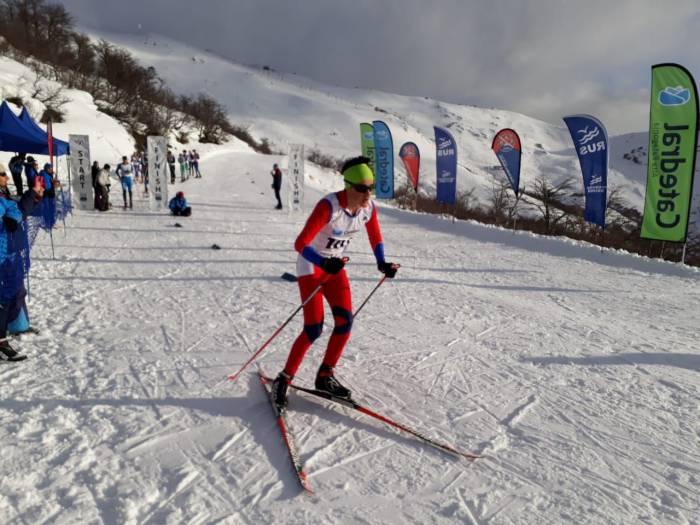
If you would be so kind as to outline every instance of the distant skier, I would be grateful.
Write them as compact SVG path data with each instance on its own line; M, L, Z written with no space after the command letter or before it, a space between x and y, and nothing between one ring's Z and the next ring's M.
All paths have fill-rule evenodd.
M132 192L133 182L132 177L133 169L131 164L126 156L122 156L122 162L117 167L115 171L120 180L122 187L124 210L127 210L127 193L129 198L128 203L128 208L133 209L133 201Z
M295 248L299 254L297 260L297 274L302 303L306 301L318 286L323 287L304 307L304 325L302 333L295 340L285 366L271 385L274 401L280 411L285 409L287 402L287 389L298 369L308 348L321 335L324 317L323 294L331 308L335 323L323 361L316 376L315 387L339 397L349 398L352 393L335 379L334 370L349 338L353 319L350 287L342 256L349 243L361 226L366 228L379 271L390 278L394 278L399 266L385 261L383 242L375 204L371 199L371 193L374 187L374 176L367 157L358 157L349 160L341 167L346 189L328 195L318 202L295 243Z
M273 188L278 205L277 203L276 209L282 209L282 204L280 196L280 193L282 181L282 172L278 166L278 164L274 164L271 173L273 180L271 187Z

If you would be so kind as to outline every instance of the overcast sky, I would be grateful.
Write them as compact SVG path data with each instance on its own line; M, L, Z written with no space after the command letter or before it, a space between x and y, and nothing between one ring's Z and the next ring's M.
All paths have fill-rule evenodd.
M512 110L561 125L560 116L573 113L591 113L603 121L611 134L647 129L651 64L663 62L681 62L700 80L700 0L589 0L585 2L569 0L327 0L61 0L81 27L128 33L157 33L209 50L243 64L265 65L342 86L375 88L408 95L429 96L446 101Z

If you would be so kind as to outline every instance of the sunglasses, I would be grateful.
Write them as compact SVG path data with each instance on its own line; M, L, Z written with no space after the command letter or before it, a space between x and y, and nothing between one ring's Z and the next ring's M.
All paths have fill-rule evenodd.
M5 172L0 172L0 176L8 177L7 176L9 175Z
M375 190L375 185L373 184L368 185L362 184L352 184L351 186L354 191L361 193L370 193Z

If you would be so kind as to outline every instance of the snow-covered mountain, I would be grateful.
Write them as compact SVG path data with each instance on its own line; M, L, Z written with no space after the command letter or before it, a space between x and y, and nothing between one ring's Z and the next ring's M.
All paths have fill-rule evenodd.
M389 260L402 264L397 278L382 285L357 318L338 373L360 402L433 438L485 456L474 462L456 459L360 414L292 394L288 419L315 494L301 494L266 397L253 369L233 383L227 380L300 303L296 285L278 278L295 267L293 243L307 215L275 211L268 170L283 157L257 155L236 139L221 146L201 145L203 178L174 185L185 192L195 212L186 220L150 211L138 185L134 211L121 210L116 180L110 195L116 207L108 212L78 211L54 232L55 260L48 235L41 233L32 253L30 319L41 333L12 342L30 357L21 364L0 366L0 523L209 524L314 523L522 525L536 523L686 525L700 522L700 431L699 270L575 242L405 211L381 203L379 212ZM514 113L446 105L428 100L322 86L295 77L238 66L159 38L156 46L129 38L132 52L151 61L176 89L219 89L236 123L249 124L256 138L300 142L342 157L358 153L358 122L382 116L400 138L415 140L429 157L432 124L447 125L459 136L464 179L489 188L490 134L504 125L518 128L528 149L523 173L532 178L538 166L560 176L578 167L565 130ZM95 159L112 162L134 147L125 131L110 117L98 112L89 94L68 91L67 120L55 134L89 133ZM356 308L381 277L363 233L352 243L348 268ZM620 157L617 173L632 193L643 186L644 172L636 160L643 135L613 138ZM270 375L280 370L302 323L298 317L268 346L259 363ZM340 182L325 170L308 165L307 209ZM326 331L307 354L296 381L311 385L330 331L331 313L326 313ZM5 58L0 61L0 86L4 92L30 92L19 84L31 71ZM209 68L211 79L195 76Z
M476 195L483 200L488 197L498 162L491 150L491 142L497 130L507 127L516 128L523 142L521 186L531 186L537 174L544 173L555 182L567 177L580 181L578 161L568 132L564 125L557 126L513 112L451 104L425 97L410 97L382 92L325 85L296 75L272 71L265 67L247 67L158 35L130 35L92 32L93 38L103 38L131 52L142 64L155 67L161 77L179 93L205 92L224 104L235 124L249 127L251 133L258 139L267 137L283 152L288 143L302 143L338 158L356 155L359 150L359 123L382 119L388 124L394 137L395 151L405 141L414 141L422 151L421 185L429 191L435 188L435 153L433 125L449 128L459 145L459 189L466 190L476 187ZM646 133L636 133L611 138L609 187L619 187L629 205L642 210L646 171L625 156L633 149L646 144ZM397 177L402 177L402 167L397 162Z

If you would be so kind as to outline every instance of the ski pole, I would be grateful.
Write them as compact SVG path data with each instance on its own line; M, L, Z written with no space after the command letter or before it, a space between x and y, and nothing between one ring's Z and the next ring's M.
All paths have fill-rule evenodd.
M287 319L265 342L246 362L238 371L228 377L233 382L257 357L272 341L282 330L296 315L322 288L324 283L318 285L307 299L300 305L293 312Z
M365 299L362 303L357 309L353 315L353 319L356 317L372 296L388 277L385 274L380 280L378 283ZM397 269L401 267L398 264L396 265Z

